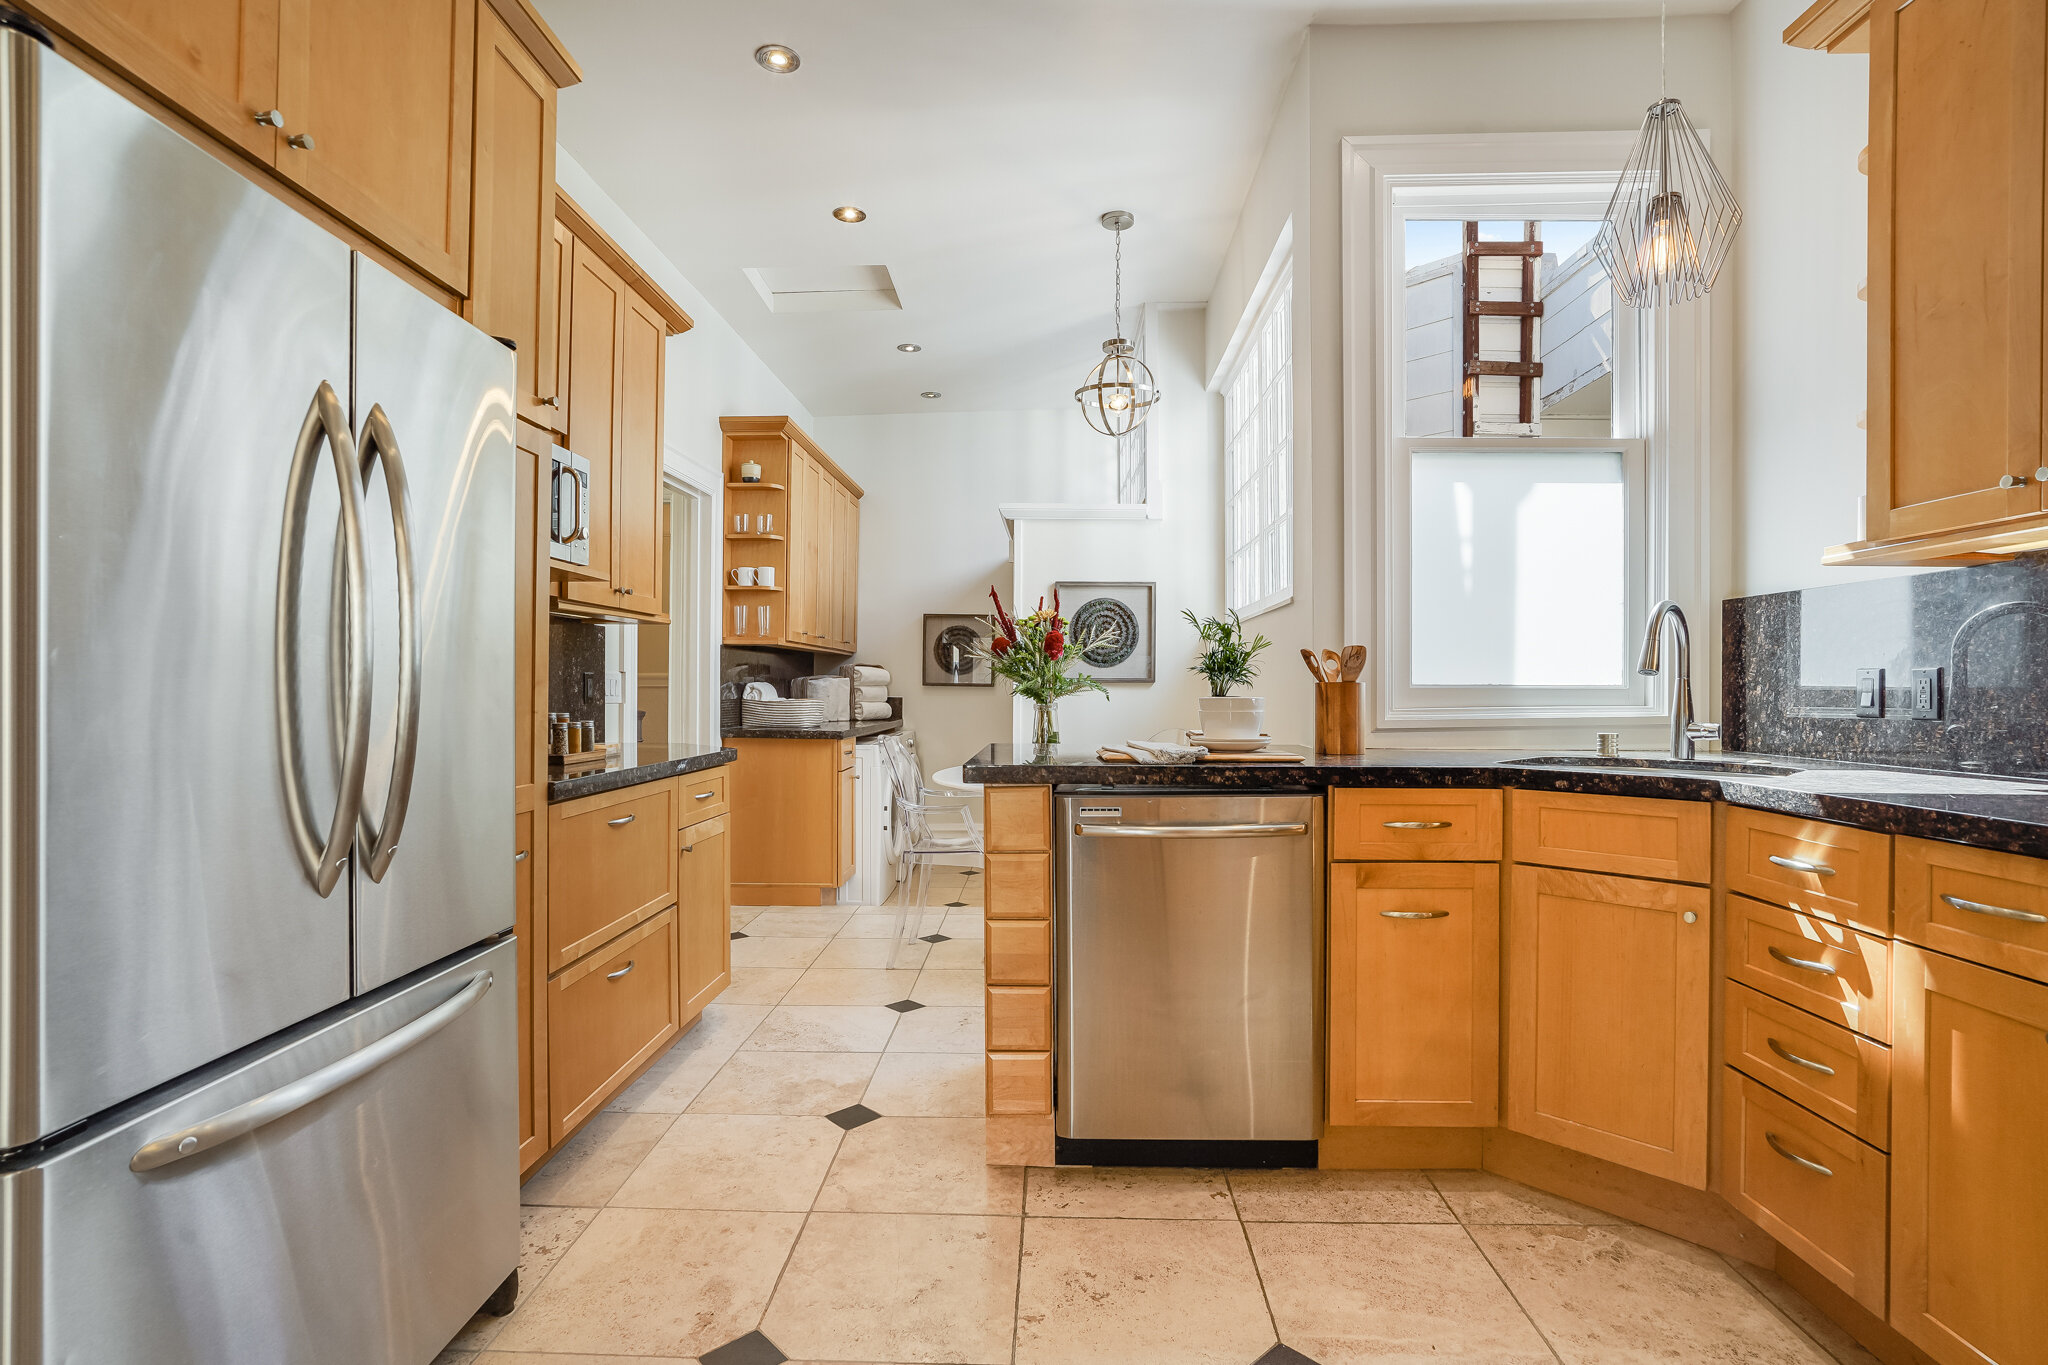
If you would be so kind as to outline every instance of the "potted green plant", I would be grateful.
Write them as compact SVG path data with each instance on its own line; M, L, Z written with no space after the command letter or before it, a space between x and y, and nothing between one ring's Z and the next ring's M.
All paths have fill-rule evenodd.
M1228 611L1221 617L1197 618L1192 611L1183 611L1184 618L1197 629L1203 647L1191 670L1205 676L1212 694L1197 703L1202 736L1222 740L1255 740L1263 736L1263 697L1230 697L1231 689L1249 684L1258 674L1256 656L1272 644L1261 634L1249 637L1236 611Z
M1033 746L1047 752L1058 744L1057 701L1066 696L1090 690L1108 695L1108 689L1098 680L1074 668L1074 663L1086 652L1119 639L1121 630L1111 621L1079 638L1069 638L1067 621L1060 613L1057 590L1050 611L1041 597L1037 611L1018 620L1007 613L995 588L989 592L995 608L989 622L992 637L985 651L976 651L989 660L993 672L1011 683L1014 694L1034 703Z

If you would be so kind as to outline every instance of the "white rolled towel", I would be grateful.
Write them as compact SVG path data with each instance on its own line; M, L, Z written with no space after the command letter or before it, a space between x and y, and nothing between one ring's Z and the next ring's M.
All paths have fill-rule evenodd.
M889 688L885 685L880 686L861 686L856 689L856 700L868 703L884 703L888 702Z
M893 706L885 702L878 703L866 701L857 701L854 706L854 718L856 722L861 723L890 720L894 718Z
M852 668L852 677L857 688L879 687L886 690L890 683L890 676L887 669L877 666L855 664Z

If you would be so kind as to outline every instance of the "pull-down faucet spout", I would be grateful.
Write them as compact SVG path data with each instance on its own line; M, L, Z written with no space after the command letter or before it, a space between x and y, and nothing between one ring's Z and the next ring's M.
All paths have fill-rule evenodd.
M1688 762L1695 757L1695 741L1699 739L1718 739L1721 726L1713 723L1696 723L1692 694L1689 631L1683 611L1675 602L1668 599L1659 603L1649 619L1637 671L1647 677L1661 673L1660 645L1666 620L1670 621L1674 639L1676 675L1672 710L1670 757Z

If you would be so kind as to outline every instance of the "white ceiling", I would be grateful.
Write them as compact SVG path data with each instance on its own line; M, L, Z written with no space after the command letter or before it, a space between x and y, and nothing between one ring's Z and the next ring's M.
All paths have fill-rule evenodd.
M560 140L816 415L1063 406L1111 332L1111 236L1095 223L1105 209L1128 208L1138 221L1124 236L1126 304L1206 299L1307 23L1655 14L1655 0L1351 0L1320 6L1272 0L538 0L542 12L581 64L587 79L560 99ZM901 311L772 311L746 270L838 271L884 265L901 301ZM803 59L798 73L771 76L751 60L764 42L789 44ZM866 210L866 222L842 225L829 212L844 203ZM1730 0L1681 0L1678 10L1725 9Z

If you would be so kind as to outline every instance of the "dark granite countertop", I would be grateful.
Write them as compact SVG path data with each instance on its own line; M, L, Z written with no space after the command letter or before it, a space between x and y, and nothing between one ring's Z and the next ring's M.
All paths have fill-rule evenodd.
M648 744L622 743L605 766L549 780L548 801L552 804L691 773L736 762L737 752L729 747L683 744Z
M899 730L903 723L901 716L884 721L833 724L810 727L729 725L722 729L722 739L765 739L794 738L863 739Z
M1358 755L1310 755L1303 764L1215 763L1176 766L1102 763L1093 753L1056 753L1046 760L1012 745L989 745L965 765L964 780L987 785L1087 785L1176 787L1218 790L1312 790L1348 786L1431 787L1498 787L1672 799L1711 800L1885 832L1942 840L2048 858L2048 784L1967 774L1873 766L1775 755L1718 753L1703 756L1799 770L1791 774L1677 772L1649 767L1570 766L1568 750L1551 750L1567 763L1530 762L1545 750L1386 751ZM1630 759L1651 759L1657 755L1632 753Z

